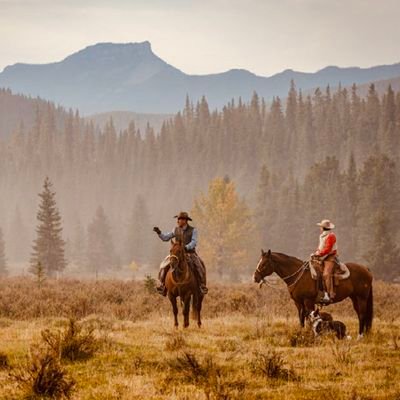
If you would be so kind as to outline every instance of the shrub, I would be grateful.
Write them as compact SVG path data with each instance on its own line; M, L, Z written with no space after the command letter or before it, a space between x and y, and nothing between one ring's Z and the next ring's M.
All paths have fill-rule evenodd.
M156 293L156 280L150 275L146 275L145 279L144 284L146 291L150 294Z
M285 367L285 362L280 353L279 353L274 350L269 350L266 352L256 352L250 366L253 371L269 379L295 380L299 380L293 369Z
M84 331L80 325L73 319L70 319L68 328L61 332L53 332L46 330L41 333L43 342L54 352L60 355L60 359L71 361L84 360L90 358L98 350L99 344L93 333L93 328Z
M173 334L168 338L166 342L165 347L167 351L175 351L180 350L185 347L187 346L186 340L185 339L182 334L178 333L180 334Z
M197 357L193 354L188 352L183 352L182 356L179 356L169 364L171 376L180 376L183 380L196 386L202 389L207 400L212 399L220 400L239 399L244 398L243 393L245 386L245 382L238 380L229 380L225 374L223 374L222 368L217 365L211 357L206 357L203 361L199 361Z
M298 328L291 332L291 334L289 339L291 347L309 347L314 345L315 343L315 338L314 334L311 329Z
M58 355L49 349L38 348L35 352L31 351L30 360L29 358L27 364L12 372L10 375L17 383L19 387L23 392L23 398L27 400L52 399L69 399L72 393L75 383L73 379L69 378L65 370L61 365Z
M0 352L0 370L3 369L7 369L9 366L9 360L7 354L1 351Z

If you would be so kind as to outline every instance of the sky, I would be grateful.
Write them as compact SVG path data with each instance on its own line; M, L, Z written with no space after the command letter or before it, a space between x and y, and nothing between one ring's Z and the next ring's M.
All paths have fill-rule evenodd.
M309 72L314 72L328 65L365 67L400 62L400 0L158 0L0 0L0 71L6 66L17 62L34 63L44 63L58 61L87 46L100 42L116 42L120 43L150 41L154 52L167 62L189 74L217 73L234 68L243 68L264 76L269 76L287 69Z

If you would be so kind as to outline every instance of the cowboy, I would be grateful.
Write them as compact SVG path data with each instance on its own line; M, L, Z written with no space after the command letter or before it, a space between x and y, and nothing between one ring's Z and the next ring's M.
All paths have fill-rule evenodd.
M154 227L153 231L157 233L161 240L166 241L176 238L181 240L185 247L186 253L189 258L189 260L195 268L200 286L200 290L203 295L208 293L208 289L206 286L206 274L205 265L196 252L196 247L198 240L198 232L196 228L188 224L188 221L192 221L187 212L181 212L173 218L177 218L177 226L170 232L163 233L158 227ZM163 262L160 267L159 278L160 283L157 289L160 294L166 296L167 292L165 285L165 280L169 267L169 262Z
M336 226L329 220L326 219L317 224L320 228L321 233L319 239L319 245L317 250L312 256L318 257L323 264L323 277L325 284L326 290L321 301L324 303L329 303L333 300L335 296L333 278L333 272L336 262L337 252L336 235L332 231Z

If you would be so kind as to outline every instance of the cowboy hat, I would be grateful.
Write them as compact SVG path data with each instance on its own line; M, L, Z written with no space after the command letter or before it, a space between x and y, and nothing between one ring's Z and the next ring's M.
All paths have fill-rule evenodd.
M180 219L184 219L187 220L192 221L192 220L189 216L187 212L180 212L179 214L174 216L174 218Z
M316 225L326 229L334 229L335 227L335 226L330 220L326 219L316 224Z

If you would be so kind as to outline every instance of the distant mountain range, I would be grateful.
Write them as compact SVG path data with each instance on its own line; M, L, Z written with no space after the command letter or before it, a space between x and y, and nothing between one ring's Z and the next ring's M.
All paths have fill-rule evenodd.
M141 113L173 113L183 108L186 94L195 102L205 94L211 108L221 107L233 98L242 97L246 102L255 90L268 101L274 96L286 97L291 79L295 81L297 88L308 90L329 84L333 87L340 83L344 86L400 77L400 63L368 68L342 68L331 66L314 73L308 73L286 70L270 77L258 76L246 70L234 69L222 73L205 75L189 75L172 66L153 53L150 43L146 41L141 43L116 44L110 43L101 43L88 47L69 56L59 62L38 65L19 63L5 68L0 74L0 87L11 88L13 92L44 98L68 107L78 108L84 115L113 111L133 111Z

